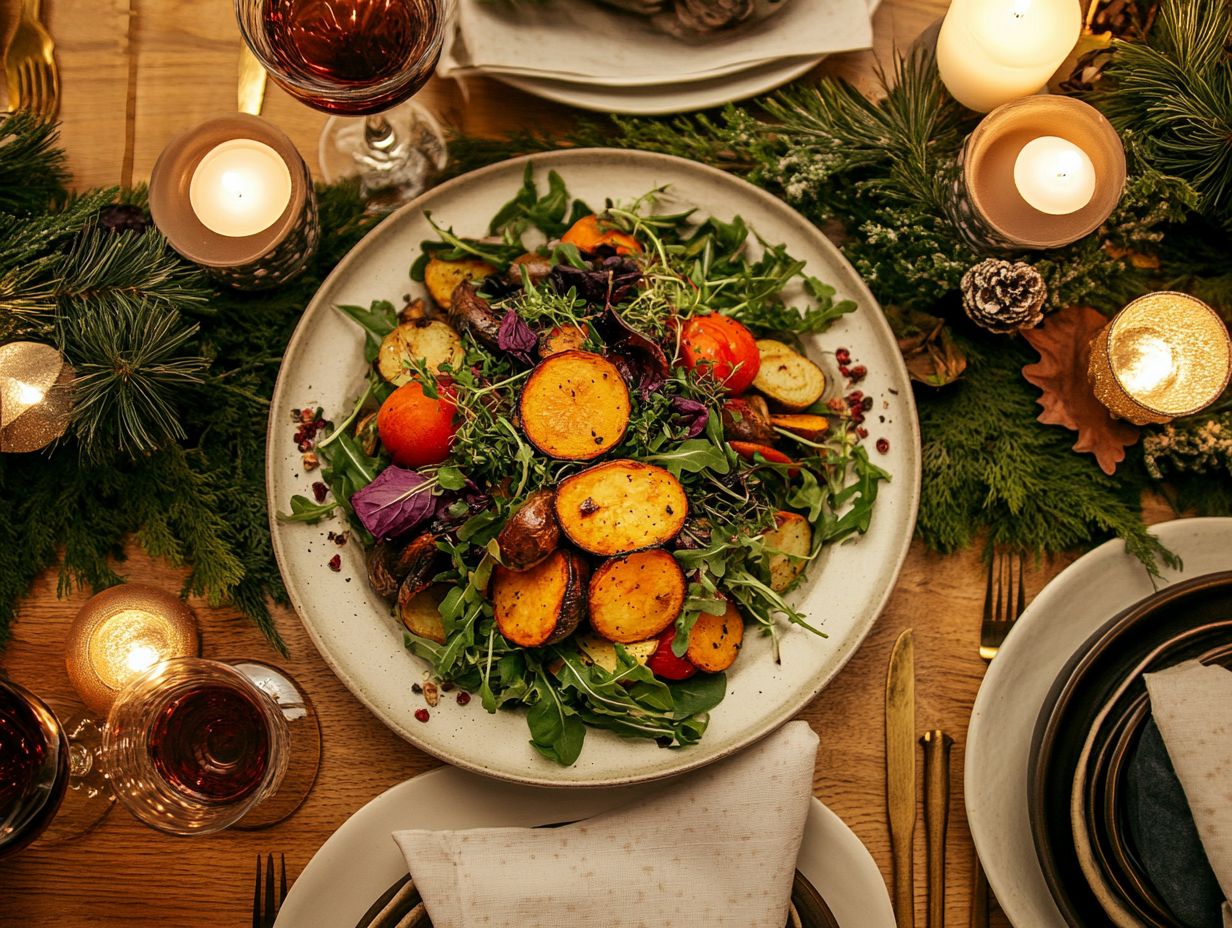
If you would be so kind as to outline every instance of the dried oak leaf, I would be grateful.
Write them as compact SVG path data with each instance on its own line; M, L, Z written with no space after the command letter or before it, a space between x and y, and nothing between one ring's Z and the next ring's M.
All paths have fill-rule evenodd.
M920 311L886 307L885 313L892 327L911 379L931 387L941 387L958 380L965 370L968 360L952 339L944 320Z
M1140 432L1133 425L1115 418L1096 398L1087 378L1091 340L1108 321L1104 316L1090 307L1070 307L1049 316L1039 327L1021 332L1023 336L1040 354L1041 361L1022 367L1024 379L1044 391L1038 402L1044 410L1038 417L1039 422L1063 426L1079 433L1073 451L1093 453L1102 471L1111 476L1125 456L1125 448L1137 441Z

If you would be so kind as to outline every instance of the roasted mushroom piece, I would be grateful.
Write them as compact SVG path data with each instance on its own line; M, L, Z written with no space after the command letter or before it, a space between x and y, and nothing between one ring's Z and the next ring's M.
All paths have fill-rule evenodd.
M772 444L776 437L766 401L761 396L752 395L727 399L723 404L722 411L723 432L726 439L767 444Z
M542 561L559 547L560 531L554 508L554 489L541 489L531 494L515 514L509 518L497 537L503 563L512 570L526 570Z
M449 319L458 329L469 332L477 341L494 350L500 350L499 335L501 321L485 299L479 296L473 283L469 281L462 281L454 291L448 311Z

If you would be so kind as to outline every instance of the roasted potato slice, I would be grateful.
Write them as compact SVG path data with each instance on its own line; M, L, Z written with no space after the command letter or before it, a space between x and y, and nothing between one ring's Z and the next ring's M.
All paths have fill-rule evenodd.
M830 427L828 419L824 416L809 414L784 414L770 416L770 423L777 428L809 441L818 441L824 438Z
M575 325L558 325L542 335L539 342L538 353L542 359L571 350L581 350L587 339L587 332Z
M804 409L820 399L825 389L825 376L817 365L784 343L769 339L757 341L761 364L752 386L784 409L795 411Z
M582 550L602 556L613 556L663 544L678 535L688 515L688 501L681 483L665 469L635 461L620 459L597 465L565 479L557 489L555 503L557 521L567 537Z
M599 355L573 350L556 354L540 362L534 370L523 389L519 402L520 425L527 438L538 450L551 457L564 460L589 460L601 456L621 441L627 428L631 406L628 389L615 365Z
M729 602L723 616L702 612L692 628L685 657L700 670L713 673L727 670L734 662L742 645L744 626L743 619L735 605Z
M584 559L574 551L558 550L529 570L515 571L498 565L493 572L492 593L495 621L503 636L513 644L523 647L537 647L558 642L576 630L585 609L588 567Z
M559 547L560 531L554 508L554 489L541 489L531 494L514 515L509 518L497 537L503 563L512 570L524 570L532 567L554 552Z
M402 623L411 633L440 644L445 642L446 636L439 608L449 588L443 584L434 584L416 594L405 603L399 605L399 617Z
M686 582L684 574L674 556L661 548L609 559L599 566L591 578L589 592L589 611L591 628L598 635L610 641L624 643L640 642L657 635L673 623L680 614L686 596Z
M411 363L422 360L431 374L438 374L443 366L447 364L456 371L465 359L465 351L460 337L454 328L441 320L402 323L383 338L378 355L378 370L386 380L398 386L412 379Z
M496 268L486 262L472 258L450 261L431 257L424 268L424 282L434 302L443 309L451 309L455 291L461 282L482 280L496 272Z
M610 672L614 672L618 664L615 644L594 634L579 634L575 640L583 657ZM644 664L655 651L658 645L658 638L653 638L648 641L628 643L624 645L629 656L639 664Z
M773 553L768 564L771 577L771 587L776 591L783 591L791 585L804 569L812 550L813 529L803 515L787 511L779 511L776 515L776 528L763 533L763 541L767 547L778 553Z

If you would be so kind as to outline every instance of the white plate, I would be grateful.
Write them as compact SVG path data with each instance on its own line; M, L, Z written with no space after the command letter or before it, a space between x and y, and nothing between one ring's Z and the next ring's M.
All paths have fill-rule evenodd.
M428 666L404 651L402 631L386 604L369 589L360 545L336 546L325 535L341 521L312 526L271 521L274 549L293 604L322 655L342 681L385 723L410 742L449 762L487 775L550 786L614 785L661 778L714 761L755 741L791 718L839 671L869 631L894 585L912 536L919 492L919 435L910 385L892 333L871 294L834 246L812 225L770 194L722 172L680 159L629 151L573 150L532 157L543 190L549 168L560 172L573 195L598 206L608 197L627 201L669 183L676 203L699 205L725 219L739 213L767 242L784 242L808 270L860 305L816 342L830 350L844 345L869 372L860 388L876 402L868 417L870 455L894 476L880 491L869 532L848 544L833 546L812 569L810 583L793 598L831 636L825 640L795 626L781 634L781 664L772 662L768 638L751 635L728 678L729 690L699 745L674 751L592 730L577 764L562 769L530 748L523 712L486 713L475 699L467 708L443 699L426 725L413 718L424 702L410 691ZM400 305L404 293L420 289L407 276L421 242L436 237L422 214L427 210L461 235L484 235L490 217L519 187L526 159L515 159L449 182L395 213L370 234L338 265L311 303L288 346L272 401L267 456L267 486L271 513L288 508L291 495L306 493L315 475L303 473L290 409L320 404L335 419L348 411L364 380L363 331L331 307L386 298ZM326 561L340 553L342 570L330 572ZM891 444L887 455L872 449L881 436Z
M1054 902L1039 864L1028 817L1027 784L1031 738L1041 707L1058 673L1088 638L1112 617L1157 590L1141 564L1125 552L1124 543L1113 540L1088 553L1062 572L1038 595L1015 624L989 670L976 699L967 738L965 765L965 805L970 828L992 890L1010 921L1019 928L1068 928ZM1232 518L1178 520L1152 527L1153 533L1185 562L1183 571L1164 570L1165 584L1232 568Z
M375 900L407 871L405 860L391 837L392 831L417 828L525 827L586 818L635 800L647 787L623 787L583 791L552 790L495 782L449 767L434 770L390 788L351 816L321 847L293 885L275 923L276 928L353 928ZM842 928L894 928L895 923L889 895L877 865L863 844L833 812L814 799L807 819L797 867L822 895Z
M553 101L597 112L636 115L663 115L701 110L747 99L780 87L804 75L828 56L823 55L804 58L787 58L763 63L714 78L702 80L678 81L658 86L642 86L606 87L577 82L489 73L492 77L518 89ZM882 0L868 0L870 18L876 11Z

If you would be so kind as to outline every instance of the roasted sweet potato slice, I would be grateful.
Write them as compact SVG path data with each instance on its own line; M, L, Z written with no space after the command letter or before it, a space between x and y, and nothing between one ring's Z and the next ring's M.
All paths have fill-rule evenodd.
M527 381L519 401L519 413L522 430L533 445L549 457L566 460L591 460L605 453L621 441L627 428L631 406L627 386L614 365L600 355L572 350L556 354L540 362Z
M784 343L768 339L757 341L761 362L753 387L762 393L782 408L792 411L802 410L821 398L825 388L825 376L817 365Z
M385 380L399 386L413 379L412 362L422 361L430 373L438 375L445 364L456 371L466 357L460 337L451 325L438 320L406 322L399 325L382 340L378 356L378 368Z
M698 618L691 631L685 657L700 670L713 673L727 670L735 660L742 645L744 626L742 617L735 605L729 602L726 611L722 616L703 612Z
M820 441L829 430L829 422L826 417L812 414L784 414L770 416L770 423L776 428L785 431L809 441Z
M421 591L399 607L399 617L403 624L411 633L441 644L445 642L446 636L439 608L449 588L443 584L435 584Z
M531 494L515 514L509 518L497 537L503 562L509 569L524 570L534 566L555 551L559 547L560 533L554 509L554 490L542 489Z
M586 562L573 551L559 550L528 570L516 571L498 565L493 572L492 596L496 623L503 636L512 643L524 647L536 647L561 641L576 629L585 610L587 570Z
M605 561L591 577L589 593L589 609L591 629L598 635L610 641L625 643L640 642L657 635L674 622L679 615L685 601L686 585L684 573L673 555L662 549L637 552Z
M583 217L575 222L564 234L561 239L563 243L575 245L584 254L592 254L604 246L612 249L616 254L629 255L641 252L642 247L633 236L618 229L614 225L592 214Z
M586 342L587 334L583 329L575 325L569 324L554 327L540 337L538 351L539 357L545 359L553 355L572 350L581 350Z
M577 547L596 555L613 556L660 545L676 537L688 516L688 501L681 483L665 469L635 461L620 459L600 464L565 479L557 489L555 504L557 519L562 530Z
M442 308L449 309L453 301L455 289L464 281L475 281L482 280L496 272L496 268L486 262L473 258L449 261L431 257L424 268L424 282L434 302Z
M782 591L791 585L803 570L811 553L813 532L808 520L802 515L787 511L779 511L776 515L776 528L764 533L762 537L766 546L778 553L772 555L769 562L769 570L771 577L771 587L776 591Z

